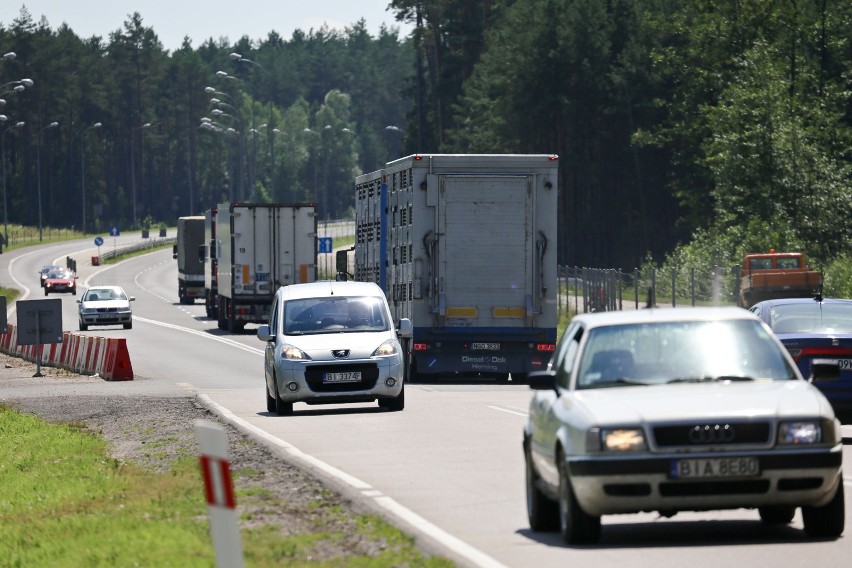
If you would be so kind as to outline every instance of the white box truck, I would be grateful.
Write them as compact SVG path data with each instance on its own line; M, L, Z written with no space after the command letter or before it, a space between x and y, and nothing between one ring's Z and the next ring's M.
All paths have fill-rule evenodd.
M195 298L204 298L204 261L203 252L200 248L204 242L204 224L205 218L201 216L186 216L178 218L176 241L173 250L173 258L177 260L178 272L178 296L181 304L194 304Z
M411 379L460 375L492 376L501 380L524 380L527 373L545 367L555 347L557 319L557 200L558 158L553 155L434 155L413 155L387 163L383 169L356 177L356 209L355 280L377 282L387 295L395 320L409 318L415 327L409 348Z
M242 331L246 323L268 323L270 304L279 286L316 281L317 246L316 241L317 223L314 204L225 203L218 204L216 211L217 295L217 327L234 332Z
M218 319L218 284L217 280L218 274L218 264L216 246L216 217L218 209L215 207L206 211L204 215L204 230L203 251L204 273L204 289L203 296L205 300L206 316L213 319Z

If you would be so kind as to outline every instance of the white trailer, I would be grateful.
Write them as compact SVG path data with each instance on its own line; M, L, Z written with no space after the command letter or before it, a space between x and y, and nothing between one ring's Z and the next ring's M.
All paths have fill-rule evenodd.
M173 257L177 260L178 270L178 296L181 304L194 304L195 298L204 298L204 260L202 247L204 242L205 216L186 216L178 218L176 242L173 251Z
M410 348L412 378L456 374L475 374L522 380L528 372L544 368L555 346L557 317L557 259L556 255L558 158L553 155L435 155L412 155L388 163L383 169L356 177L356 215L355 280L377 282L386 292L395 320L408 317L415 327Z
M242 330L246 323L268 323L269 310L275 292L280 286L316 281L317 248L316 241L317 224L314 204L225 203L218 204L216 212L217 290L217 319L219 328L235 332Z

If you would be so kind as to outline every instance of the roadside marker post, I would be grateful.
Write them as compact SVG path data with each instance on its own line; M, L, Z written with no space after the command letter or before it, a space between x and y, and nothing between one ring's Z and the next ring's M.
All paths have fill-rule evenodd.
M199 445L201 471L204 480L211 534L216 556L217 565L221 568L243 568L244 564L236 510L236 503L230 469L225 428L215 423L199 419L195 424Z

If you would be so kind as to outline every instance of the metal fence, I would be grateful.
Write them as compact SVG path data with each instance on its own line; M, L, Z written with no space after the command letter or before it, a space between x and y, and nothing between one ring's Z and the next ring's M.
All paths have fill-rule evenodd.
M625 272L618 269L599 269L578 267L558 266L558 305L560 317L566 310L576 313L637 309L648 305L659 306L709 306L738 305L740 267L715 267L709 271L702 271L692 268L665 272L657 269L641 270L636 268L631 272Z

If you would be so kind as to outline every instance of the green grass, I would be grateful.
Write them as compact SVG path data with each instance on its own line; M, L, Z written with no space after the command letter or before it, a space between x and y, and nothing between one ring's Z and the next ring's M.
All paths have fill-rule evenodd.
M110 458L106 442L78 425L51 424L0 405L0 565L12 567L46 566L59 567L153 566L210 567L216 563L210 537L207 510L196 456L182 457L163 474ZM240 531L247 566L393 566L452 567L447 560L423 556L411 538L376 516L354 516L358 534L381 543L376 554L368 555L355 551L343 558L320 563L310 560L311 552L329 541L346 542L347 534L333 530L337 520L346 521L340 508L320 498L311 508L311 515L319 510L326 521L313 532L293 533L273 524L255 524ZM256 489L236 493L238 501L260 499L266 507L288 507L268 492ZM235 477L257 473L234 471Z

